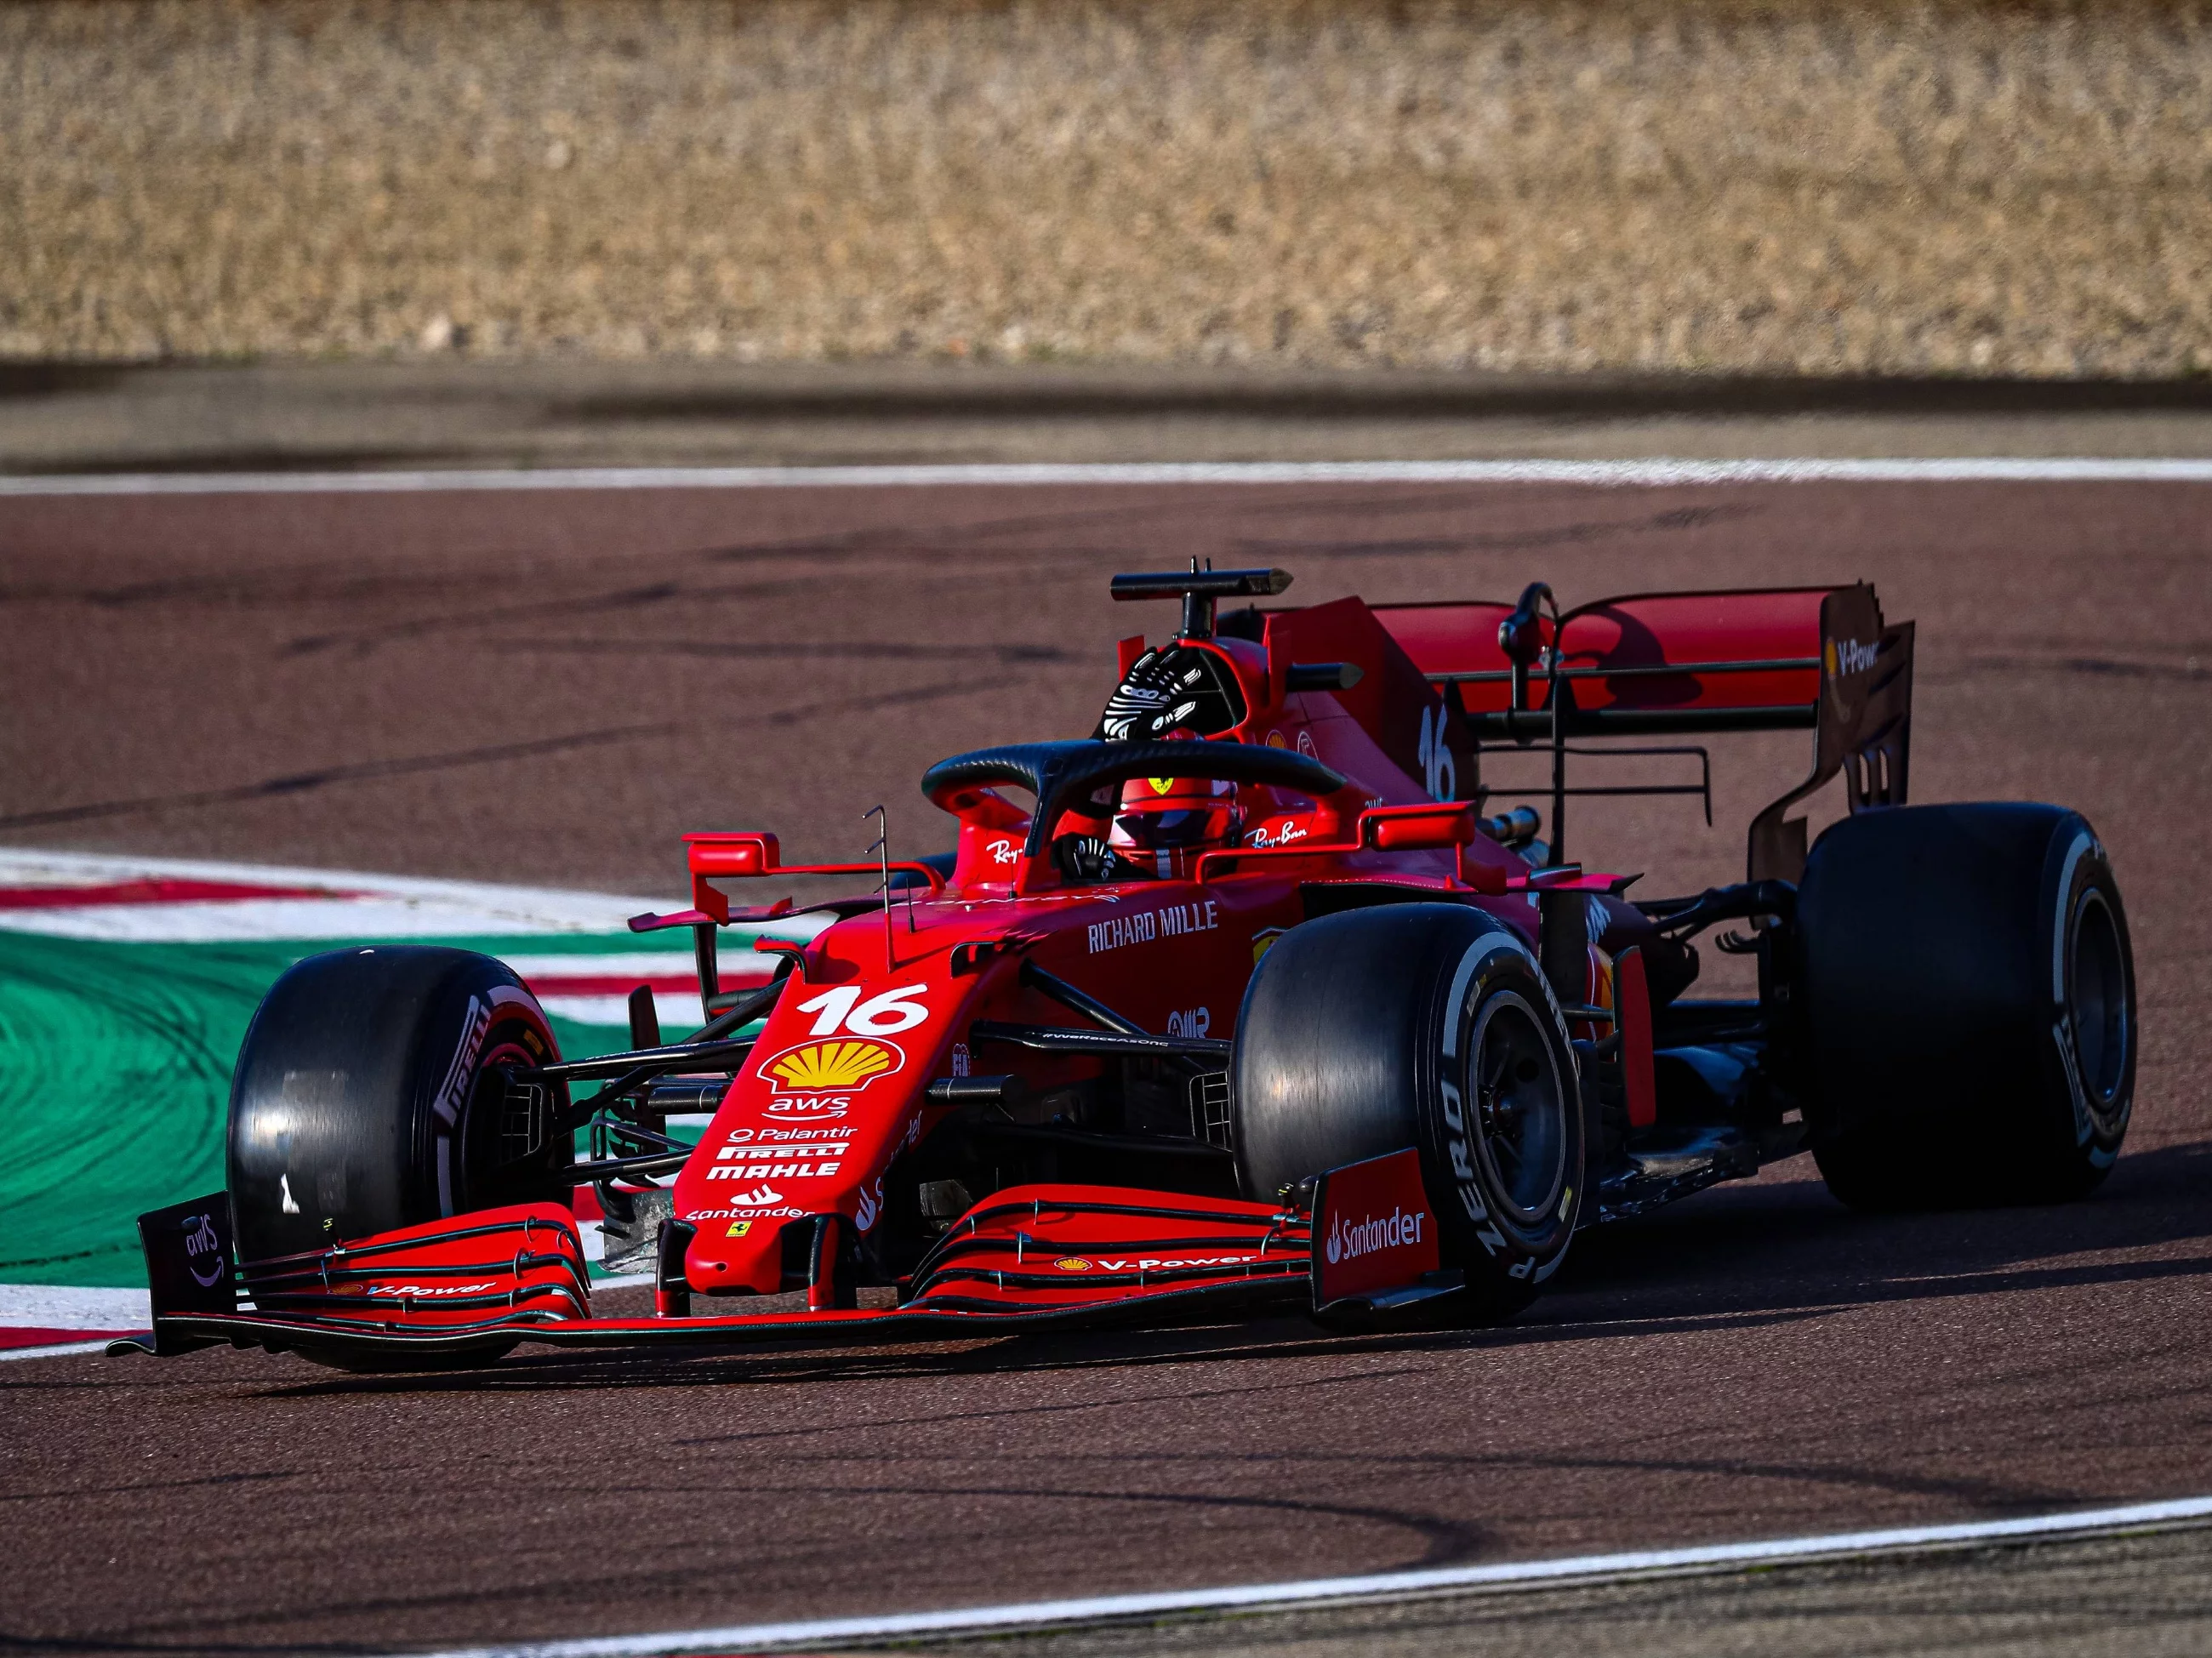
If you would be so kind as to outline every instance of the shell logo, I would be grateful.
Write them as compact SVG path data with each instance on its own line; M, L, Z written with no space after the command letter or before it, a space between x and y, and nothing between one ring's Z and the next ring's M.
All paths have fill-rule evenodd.
M1827 677L1831 679L1837 677L1839 671L1838 655L1834 640L1824 641L1823 650L1824 665Z
M1089 1260L1078 1256L1068 1256L1057 1259L1054 1264L1058 1270L1067 1272L1082 1272L1091 1270L1092 1264Z
M770 1078L775 1092L804 1093L865 1088L873 1078L902 1068L904 1056L896 1046L880 1042L831 1040L805 1043L781 1053L762 1065L759 1074Z

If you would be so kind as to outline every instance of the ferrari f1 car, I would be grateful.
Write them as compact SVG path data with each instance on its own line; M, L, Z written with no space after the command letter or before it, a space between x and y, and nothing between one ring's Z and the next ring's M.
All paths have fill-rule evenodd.
M357 947L301 961L269 993L242 1043L229 1107L227 1190L142 1218L161 1353L228 1341L363 1368L485 1363L523 1341L576 1345L893 1339L1302 1309L1330 1326L1508 1317L1553 1278L1580 1228L1621 1220L1806 1151L1844 1202L1869 1208L2061 1200L2087 1193L2111 1168L2129 1122L2137 1043L2129 932L2105 847L2075 811L2028 803L1906 805L1913 640L1865 586L1632 595L1561 611L1540 583L1516 602L1220 607L1282 594L1286 573L1199 570L1115 577L1113 598L1181 604L1172 638L1121 641L1118 683L1090 738L986 748L932 766L921 788L957 824L955 851L912 862L786 864L772 833L690 835L690 908L631 923L694 935L703 1013L690 1035L664 1042L649 991L632 997L632 1052L565 1060L530 989L496 959L436 947ZM1704 734L1809 730L1811 773L1752 820L1745 881L1679 897L1632 896L1635 878L1570 861L1565 817L1583 796L1710 793ZM576 1212L595 1203L610 1260L650 1272L651 1316L596 1316ZM1698 999L1698 939L1756 964L1756 998ZM856 878L854 897L743 905L734 890L818 875ZM1808 847L1808 799L1839 778L1849 811ZM710 1114L696 1145L672 1135L670 1117ZM1513 760L1543 807L1508 806ZM1624 754L1646 781L1604 780Z

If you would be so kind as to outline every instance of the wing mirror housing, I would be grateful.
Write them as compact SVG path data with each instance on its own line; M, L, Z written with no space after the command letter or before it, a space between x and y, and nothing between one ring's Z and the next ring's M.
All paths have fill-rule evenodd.
M1469 857L1468 849L1480 831L1480 817L1474 802L1462 800L1368 808L1358 816L1358 839L1360 847L1379 851L1437 850L1455 852L1456 878L1478 891L1492 896L1506 890L1506 872L1483 858Z
M1470 843L1476 832L1477 811L1473 802L1433 802L1406 805L1370 807L1360 813L1357 837L1362 848L1379 851L1450 850Z

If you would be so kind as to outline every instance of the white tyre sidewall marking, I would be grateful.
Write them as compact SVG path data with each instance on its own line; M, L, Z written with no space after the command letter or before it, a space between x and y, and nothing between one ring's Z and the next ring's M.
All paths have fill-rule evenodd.
M2074 889L2081 863L2092 856L2106 862L2104 848L2087 825L2078 828L2062 863L2056 890L2052 962L2053 975L2052 1035L2069 1091L2078 1146L2086 1148L2094 1165L2108 1168L2117 1158L2118 1146L2101 1147L2095 1144L2100 1128L2115 1139L2124 1134L2131 1114L2132 1098L2122 1102L2114 1120L2106 1124L2081 1071L2069 981L2079 920L2092 897L2105 907L2117 937L2120 922L2102 895L2089 887L2077 896ZM2124 1035L2130 1051L2136 1037L2131 1006ZM2123 966L2121 991L2124 996L2130 982Z
M550 1023L534 995L519 986L494 985L483 999L471 992L459 1040L437 1095L434 1096L433 1124L440 1214L449 1218L456 1213L453 1184L456 1161L455 1141L461 1133L487 1040L503 1008L519 1008L534 1023L549 1043L549 1058L558 1059L557 1046L553 1043ZM458 1086L459 1091L447 1115L447 1097Z
M1464 1100L1456 1074L1462 1023L1469 1024L1468 1001L1474 980L1499 953L1516 953L1528 964L1542 993L1545 1007L1554 1021L1553 1035L1565 1028L1563 1012L1534 951L1516 934L1503 930L1480 936L1462 955L1445 999L1439 1083L1444 1121L1447 1172L1460 1207L1475 1230L1475 1238L1493 1260L1516 1254L1522 1258L1509 1264L1510 1275L1542 1283L1565 1260L1575 1228L1569 1226L1559 1248L1547 1260L1532 1266L1530 1252L1513 1249L1490 1210L1474 1171L1479 1157L1471 1112ZM1565 1110L1579 1108L1578 1060L1571 1042L1565 1042L1559 1082L1566 1094Z
M2102 851L2093 832L2085 825L2077 829L2062 862L2056 889L2052 963L2052 1035L2069 1096L2077 1145L2092 1147L2100 1125L2078 1056L2069 978L2079 913L2085 907L2075 900L2075 877L2084 859Z

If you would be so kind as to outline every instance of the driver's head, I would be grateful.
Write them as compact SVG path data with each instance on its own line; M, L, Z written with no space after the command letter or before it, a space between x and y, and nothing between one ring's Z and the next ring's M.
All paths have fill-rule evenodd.
M1221 780L1137 777L1124 783L1109 844L1123 858L1164 878L1194 875L1200 853L1237 845L1243 823L1233 784Z

